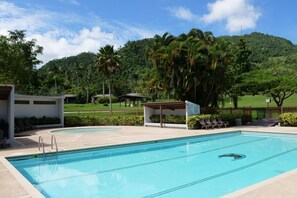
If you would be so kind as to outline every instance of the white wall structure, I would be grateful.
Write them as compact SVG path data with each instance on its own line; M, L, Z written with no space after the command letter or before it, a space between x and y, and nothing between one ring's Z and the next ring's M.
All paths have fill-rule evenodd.
M17 95L16 93L14 102L15 104L15 111L14 115L16 118L31 117L41 118L42 117L56 117L60 119L60 124L50 125L50 126L57 127L59 126L62 127L64 126L64 97L60 96L55 97L49 96L39 96ZM42 127L50 127L46 125Z
M14 133L14 86L10 85L0 85L0 119L2 119L6 122L7 122L9 126L8 131L8 135L7 142L8 144L12 144L13 143Z
M153 126L168 127L187 128L188 130L188 124L187 126L189 116L196 115L200 114L200 106L194 103L188 101L182 102L178 102L149 103L145 103L143 104L144 108L144 126ZM186 117L186 124L181 124L163 123L162 120L162 115L185 115ZM160 115L160 123L153 123L149 118L153 115Z
M0 119L2 119L9 124L8 135L7 143L13 146L14 140L13 142L14 136L14 118L22 118L27 117L25 118L34 117L38 118L45 117L56 117L60 119L60 123L51 125L42 125L42 127L64 127L64 97L62 96L53 97L49 96L39 96L19 95L15 94L14 85L0 85Z

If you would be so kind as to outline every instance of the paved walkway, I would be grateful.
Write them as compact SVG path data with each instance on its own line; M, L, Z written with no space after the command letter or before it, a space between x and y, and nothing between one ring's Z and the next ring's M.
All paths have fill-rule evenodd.
M192 130L178 129L143 127L110 127L113 128L118 128L118 131L83 134L55 134L58 144L59 150L71 150L75 149L131 143L138 142L152 141L164 139L175 138L208 134L220 133L228 131L241 130L269 132L276 132L297 133L297 128L281 127L260 127L254 126L252 127L241 127L207 130ZM35 154L39 152L37 148L38 144L38 137L42 135L46 148L46 152L50 151L50 140L52 133L48 130L38 130L22 134L24 135L16 138L16 147L5 149L0 151L0 198L31 198L42 197L39 192L16 171L3 157L14 156L29 154ZM225 197L245 197L249 198L260 197L296 197L297 193L297 171L292 171L269 180L265 181L248 188L227 196Z

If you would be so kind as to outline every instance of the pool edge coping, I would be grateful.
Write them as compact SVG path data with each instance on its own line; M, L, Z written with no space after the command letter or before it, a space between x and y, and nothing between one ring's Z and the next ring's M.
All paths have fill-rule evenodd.
M24 189L28 194L28 196L30 196L36 198L45 198L43 194L34 187L19 171L4 157L0 157L0 161L7 169L13 176L16 180Z
M281 174L260 182L254 184L230 193L223 196L220 198L235 198L242 197L248 193L259 189L262 187L266 186L273 183L274 182L279 181L288 177L294 174L297 174L297 168L294 169Z

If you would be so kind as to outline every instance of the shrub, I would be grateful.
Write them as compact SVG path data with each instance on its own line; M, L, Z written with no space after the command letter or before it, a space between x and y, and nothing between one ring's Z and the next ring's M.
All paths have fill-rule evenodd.
M103 97L101 97L97 98L97 103L102 104L109 104L110 100L109 102L109 97L107 96ZM112 103L114 103L118 102L118 98L116 96L112 96L111 100L112 98Z
M207 114L199 114L201 115L189 116L188 119L188 127L191 128L195 129L200 128L201 128L201 126L199 122L199 119L211 118L215 115Z
M291 126L296 127L297 125L297 113L284 113L279 116L279 121L281 126Z
M8 138L6 137L8 137L8 133L9 125L4 119L1 119L0 122L0 130L3 130L4 134L4 137Z
M180 124L185 124L186 122L186 116L184 115L163 115L163 123L167 123ZM160 123L160 115L152 115L150 118L150 120L154 123Z
M125 126L141 126L144 124L143 121L143 116L115 116L105 117L87 116L75 116L71 117L65 117L64 120L65 127L85 126L108 126L108 125L112 126L116 126L120 125Z
M15 118L15 123L24 123L32 125L41 125L56 124L60 124L60 119L56 117L48 117L44 116L40 118L32 117Z

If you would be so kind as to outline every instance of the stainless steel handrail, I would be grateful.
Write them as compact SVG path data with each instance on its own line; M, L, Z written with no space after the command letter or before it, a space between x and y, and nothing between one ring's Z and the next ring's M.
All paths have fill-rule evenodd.
M40 135L39 137L38 148L40 152L41 145L42 146L43 156L45 156L45 151L43 139Z
M56 138L53 134L51 137L51 149L53 149L53 145L55 142L56 153L58 153L58 148Z

